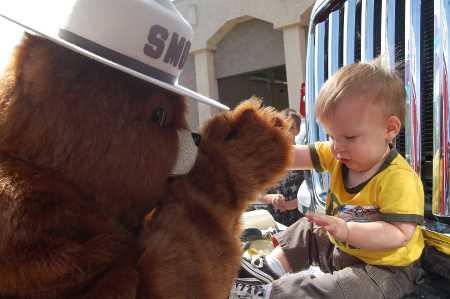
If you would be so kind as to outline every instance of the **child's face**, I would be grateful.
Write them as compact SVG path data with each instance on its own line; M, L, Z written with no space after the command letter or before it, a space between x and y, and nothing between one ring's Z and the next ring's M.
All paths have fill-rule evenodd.
M368 95L357 95L353 96L349 96L340 103L334 112L322 120L322 124L326 131L332 144L332 149L334 156L351 170L359 172L367 171L373 168L378 162L382 161L389 150L389 142L395 137L389 124L390 118L395 118L395 116L385 117L383 113L382 108L377 106L367 99L360 99L359 97Z

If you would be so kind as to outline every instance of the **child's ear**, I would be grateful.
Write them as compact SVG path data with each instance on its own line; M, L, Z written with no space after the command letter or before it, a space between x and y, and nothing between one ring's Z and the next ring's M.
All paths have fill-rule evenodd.
M391 116L387 118L386 123L386 139L390 141L390 142L394 140L395 137L399 134L401 127L401 123L400 119L396 116Z

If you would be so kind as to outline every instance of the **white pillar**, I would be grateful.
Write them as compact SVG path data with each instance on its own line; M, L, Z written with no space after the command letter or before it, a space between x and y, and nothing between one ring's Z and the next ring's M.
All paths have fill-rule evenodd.
M305 82L306 64L306 28L298 24L283 28L283 34L285 57L286 70L288 87L289 103L289 107L298 110L299 108L301 82Z
M218 99L218 84L215 75L214 54L212 50L206 49L202 49L202 50L194 52L195 58L195 66L196 86L197 92L206 96L210 97L214 99ZM199 126L212 116L213 113L217 112L217 110L207 105L202 103L198 103L198 112Z

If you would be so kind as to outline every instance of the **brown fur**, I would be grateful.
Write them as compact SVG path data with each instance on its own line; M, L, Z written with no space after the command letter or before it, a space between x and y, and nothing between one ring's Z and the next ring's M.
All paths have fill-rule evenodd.
M0 298L135 298L139 282L136 264L139 256L137 241L143 216L156 202L167 196L169 172L175 162L177 143L177 130L185 127L185 104L183 98L91 60L41 38L27 35L16 50L8 70L0 77ZM165 109L168 121L164 128L151 121L152 111L160 107Z
M231 112L224 112L216 116L207 123L202 131L202 139L196 164L189 174L177 178L171 183L169 197L162 202L153 216L145 222L142 243L146 249L139 263L142 274L141 298L212 298L224 299L228 295L233 279L237 274L241 252L239 238L239 220L248 203L255 199L257 193L267 189L282 177L291 157L291 146L287 133L288 125L279 114L268 108L259 108L260 102L253 100L243 103Z

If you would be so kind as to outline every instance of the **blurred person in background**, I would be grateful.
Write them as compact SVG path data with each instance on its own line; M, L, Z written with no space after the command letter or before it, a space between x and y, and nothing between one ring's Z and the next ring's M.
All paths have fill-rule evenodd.
M276 185L269 189L266 194L261 195L258 199L256 203L251 205L250 210L262 208L267 209L278 223L289 226L304 215L298 210L297 192L303 180L303 170L293 170L288 172L287 176ZM291 126L289 131L292 139L292 144L295 144L295 139L297 135L299 135L302 123L301 115L295 110L290 108L288 108L282 111L283 115L291 120Z

